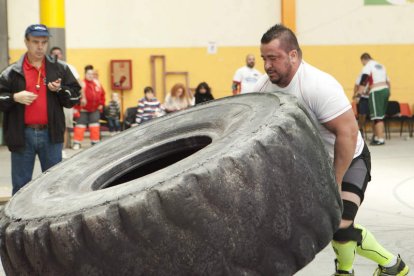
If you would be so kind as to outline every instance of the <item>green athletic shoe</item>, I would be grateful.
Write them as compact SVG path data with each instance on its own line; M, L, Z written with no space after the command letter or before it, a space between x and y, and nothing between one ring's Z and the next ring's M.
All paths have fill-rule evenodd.
M331 276L354 276L354 271L350 272L339 270L338 270Z
M336 272L331 276L354 276L354 270L352 270L352 272L345 271L341 270L338 270L337 267L338 262L336 258L335 260L335 268Z
M400 256L401 255L398 255L397 262L394 266L390 267L383 267L379 265L378 266L374 273L374 276L403 276L408 275L409 269L409 268L402 260Z

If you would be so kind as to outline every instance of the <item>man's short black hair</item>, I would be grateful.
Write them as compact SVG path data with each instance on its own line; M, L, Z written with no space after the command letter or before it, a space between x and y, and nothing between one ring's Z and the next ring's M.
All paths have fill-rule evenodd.
M93 65L87 65L84 67L84 71L85 73L89 70L93 70L94 69Z
M274 40L275 39L279 39L281 43L282 48L284 49L286 53L288 53L293 50L297 50L299 57L303 56L302 55L302 52L300 48L296 37L293 31L281 24L277 24L273 26L267 31L267 32L263 34L261 41L262 44L267 44Z
M148 86L144 88L144 94L149 93L154 93L154 91L152 87L150 86Z
M371 60L372 58L369 53L363 53L360 58L362 60Z

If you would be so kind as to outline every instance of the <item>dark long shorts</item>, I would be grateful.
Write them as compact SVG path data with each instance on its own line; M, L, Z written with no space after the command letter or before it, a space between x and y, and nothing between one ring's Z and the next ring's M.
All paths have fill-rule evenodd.
M90 112L82 111L80 112L80 116L77 121L78 126L79 125L82 125L95 124L99 123L100 116L100 112L97 110L98 111Z
M357 106L358 110L358 114L363 115L369 115L369 100L370 99L361 97Z
M353 159L350 166L346 172L343 178L342 187L342 191L350 192L356 194L361 198L361 204L364 198L365 191L369 181L371 180L371 158L369 150L365 143L362 153L358 156Z

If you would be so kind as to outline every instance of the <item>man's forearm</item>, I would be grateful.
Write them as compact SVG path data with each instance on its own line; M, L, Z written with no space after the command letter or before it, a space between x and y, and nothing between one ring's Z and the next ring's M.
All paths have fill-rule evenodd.
M349 136L340 136L336 137L334 148L334 165L336 180L339 186L341 186L343 178L351 163L352 162L356 146L356 138Z

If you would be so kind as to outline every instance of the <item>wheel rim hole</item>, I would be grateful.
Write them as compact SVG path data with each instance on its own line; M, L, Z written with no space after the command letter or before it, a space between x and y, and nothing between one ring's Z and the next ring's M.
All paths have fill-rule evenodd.
M103 189L119 185L148 175L163 169L189 157L207 146L213 141L209 136L196 136L177 140L161 145L157 147L153 148L115 166L96 180L93 189L96 190Z

